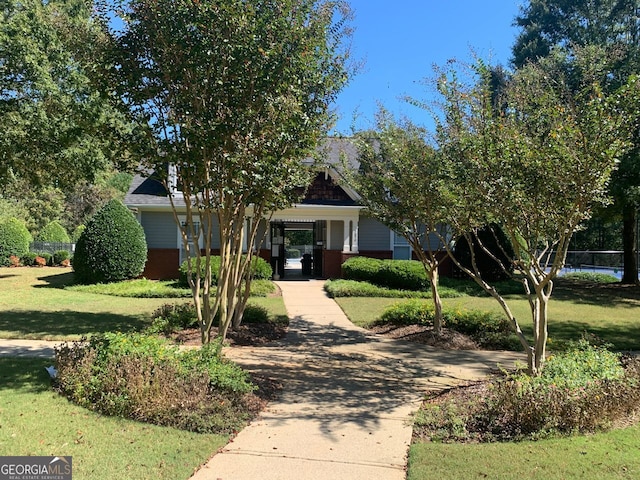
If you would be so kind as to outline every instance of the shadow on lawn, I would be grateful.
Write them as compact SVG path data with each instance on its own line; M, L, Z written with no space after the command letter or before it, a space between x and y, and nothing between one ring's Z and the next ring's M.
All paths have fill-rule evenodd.
M32 358L4 357L0 357L0 390L10 390L26 392L42 392L51 390L51 380L44 367L52 364L52 359Z
M50 336L79 336L110 331L119 331L124 332L140 330L148 324L138 315L123 315L107 313L98 313L80 312L69 310L61 310L53 312L46 312L35 310L0 311L0 331L6 331L19 332L23 335L29 335L29 338L46 338Z
M56 288L61 289L65 287L65 286L74 285L75 283L74 273L71 271L65 271L62 273L54 273L49 275L38 277L37 280L47 283L33 286L35 288Z
M557 278L551 299L555 299L574 302L580 304L606 306L626 308L635 308L640 307L640 286L628 285L623 285L619 283L607 284L596 284L581 282L574 282Z
M612 349L618 351L640 351L640 323L632 324L617 325L608 323L601 326L591 323L589 326L584 323L566 320L559 322L550 321L549 326L549 334L551 341L548 345L548 349L562 348L564 343L568 341L577 341L586 333L589 335L595 335L597 339L613 345ZM558 347L554 346L554 341L558 343ZM588 330L584 329L588 326Z

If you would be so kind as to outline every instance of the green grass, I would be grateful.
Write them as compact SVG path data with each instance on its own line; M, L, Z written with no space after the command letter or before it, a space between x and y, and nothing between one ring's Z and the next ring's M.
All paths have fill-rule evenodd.
M68 291L99 294L133 298L187 298L191 297L191 289L178 287L175 281L155 281L142 278L127 281L105 284L77 285L70 285L63 287Z
M227 436L197 434L99 415L74 405L61 396L52 391L47 373L43 368L52 361L41 359L0 358L0 453L14 455L73 455L73 478L95 480L118 478L133 480L154 478L161 479L186 479L218 449L228 442Z
M176 281L163 281L149 280L145 278L105 284L79 285L68 285L64 287L67 290L75 292L99 294L132 298L191 298L192 294L191 289L180 287ZM251 288L251 296L267 296L275 291L275 285L270 280L253 280Z
M14 338L56 340L76 340L84 336L111 331L140 331L149 324L151 314L159 307L168 302L168 298L146 298L116 297L109 295L87 292L81 289L67 288L73 284L73 273L68 269L52 267L32 268L0 268L0 338L10 339ZM250 302L265 306L274 318L286 317L286 311L281 297L253 297ZM271 287L260 282L256 282L256 286L264 293ZM174 301L189 301L183 298Z
M636 287L618 287L583 285L577 282L563 282L559 280L549 304L549 330L550 340L548 345L550 349L561 349L569 341L578 340L585 331L598 337L614 346L618 350L640 350L640 323L637 319L640 312L640 289ZM390 298L369 298L346 297L335 299L354 324L365 327L374 323L380 316L386 307L401 300ZM502 313L500 306L492 297L463 296L463 297L443 299L444 307L484 310ZM507 302L526 335L532 336L531 317L528 301L521 295L506 295Z
M638 438L640 438L640 425L629 428L586 436L516 443L460 444L417 443L410 448L409 459L408 480L445 479L476 479L480 478L507 479L583 479L587 478L600 479L633 479L640 478L640 455L638 455Z

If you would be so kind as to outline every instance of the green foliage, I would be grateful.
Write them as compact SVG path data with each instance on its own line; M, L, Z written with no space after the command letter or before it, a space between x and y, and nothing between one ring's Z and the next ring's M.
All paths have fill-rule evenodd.
M382 287L366 282L362 281L338 279L339 280L330 280L325 283L324 288L331 298L346 297L370 297L403 298L431 298L431 291L425 291L403 290L390 289ZM440 286L439 293L442 298L455 298L464 294L452 288Z
M230 433L239 428L246 417L238 414L243 410L243 396L253 390L247 374L236 365L221 357L221 344L214 343L198 349L182 350L155 336L135 334L108 333L95 336L87 341L59 347L56 352L56 366L58 370L57 388L72 401L80 405L107 415L117 415L142 421L200 432Z
M571 272L563 275L562 276L563 279L572 280L595 283L602 284L617 283L621 280L614 276L615 275L593 272Z
M147 330L148 333L156 333L169 334L183 329L197 327L197 316L194 305L189 303L181 303L177 304L167 304L163 305L153 312L151 325Z
M38 255L41 257L45 260L46 265L51 265L53 260L53 256L49 253L47 252L43 252Z
M451 329L469 336L483 348L517 350L520 346L518 341L512 333L511 325L504 315L486 311L462 309L463 308L453 309L443 308L443 315L444 326ZM395 303L385 309L376 323L381 324L406 325L420 325L433 326L435 317L435 309L432 303L419 300L411 300Z
M509 240L501 228L497 224L479 229L471 235L471 249L467 239L463 236L456 242L453 253L456 259L467 269L473 270L472 259L472 248L474 254L476 267L482 278L489 283L508 280L514 269L513 261L514 251ZM491 257L498 258L498 262ZM489 255L485 250L490 251Z
M288 248L285 250L286 254L286 258L290 258L292 259L299 258L301 257L301 253L299 249L292 248Z
M45 226L38 234L35 239L36 241L47 242L51 242L70 243L70 238L67 232L63 226L57 221L52 221Z
M29 252L29 246L32 238L23 221L13 218L9 218L0 222L0 259L5 259L12 255L20 257Z
M0 63L3 67L3 73L0 77L0 149L3 153L3 160L0 166L0 185L15 177L27 181L30 186L43 185L72 186L80 179L93 180L97 172L116 162L122 162L126 137L131 133L131 127L124 116L113 106L114 98L99 91L96 79L88 76L97 72L100 58L95 49L101 41L98 25L90 20L92 11L90 5L77 0L55 0L44 2L29 0L8 0L3 3L3 20L0 24Z
M364 257L353 257L344 262L342 266L343 278L353 280L369 282L379 286L393 289L408 290L424 290L429 288L429 283L423 266L421 262L410 260L382 260Z
M629 358L623 366L618 356L600 348L595 348L582 343L571 351L551 357L541 376L533 377L522 374L510 375L493 381L481 392L455 402L447 401L436 404L427 404L422 412L417 416L416 433L442 441L509 441L529 439L534 440L551 436L593 432L611 427L614 422L624 421L640 407L640 360Z
M86 228L87 227L83 224L77 226L72 233L71 238L72 242L77 243L77 242L82 234Z
M63 261L68 260L70 259L70 255L68 251L66 250L59 250L53 253L53 264L56 265L60 265Z
M35 260L38 255L37 253L33 252L26 252L28 253L23 254L21 258L21 261L24 266L32 266L35 264Z
M146 262L147 250L144 231L133 215L120 201L112 200L93 216L77 243L74 258L74 270L77 280L82 283L90 283L111 282L134 278L142 273Z
M258 280L267 280L272 278L272 269L268 262L260 257L254 256L252 260L253 279ZM211 277L211 281L214 286L218 281L218 275L220 268L221 260L220 256L216 256L212 255L210 258ZM188 262L186 259L181 265L179 269L179 285L185 288L189 287L188 281L189 267ZM203 282L206 266L203 256L200 266L200 276L201 282ZM192 268L195 268L195 258L191 260ZM243 254L242 259L244 260L245 256Z

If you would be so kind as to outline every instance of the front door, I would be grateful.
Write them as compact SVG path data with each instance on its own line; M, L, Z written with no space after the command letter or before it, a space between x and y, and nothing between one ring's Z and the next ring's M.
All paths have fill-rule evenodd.
M315 221L314 228L313 262L313 275L316 277L323 277L323 254L326 242L326 221L323 220Z
M274 278L284 278L285 270L285 260L286 262L284 241L285 237L285 225L281 222L271 222L271 264L274 274Z

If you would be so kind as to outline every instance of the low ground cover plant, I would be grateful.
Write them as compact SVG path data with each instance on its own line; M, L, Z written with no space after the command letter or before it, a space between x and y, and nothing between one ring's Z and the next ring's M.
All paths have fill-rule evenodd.
M459 308L445 308L443 309L444 327L451 329L469 336L481 347L491 349L519 350L521 346L512 331L511 325L503 315L487 311ZM435 311L432 303L419 300L411 300L395 303L386 308L380 317L374 324L413 325L433 326Z
M247 373L221 355L221 343L215 342L197 349L181 350L160 337L144 334L108 333L94 336L89 340L62 345L56 349L57 389L72 401L83 407L105 414L202 433L232 433L243 426L251 414L249 397L254 389Z
M392 289L382 287L363 281L337 279L339 280L330 280L326 282L324 286L325 290L331 298L346 297L372 297L395 298L431 298L431 291L404 290ZM439 292L441 298L452 298L464 295L455 289L445 287L440 287Z
M618 422L625 422L640 411L640 360L632 357L625 358L602 347L594 346L583 340L566 351L549 358L541 375L534 378L521 372L507 373L469 390L461 389L455 394L429 398L416 418L415 436L423 439L447 442L483 442L533 440L561 435L594 432L610 428Z

